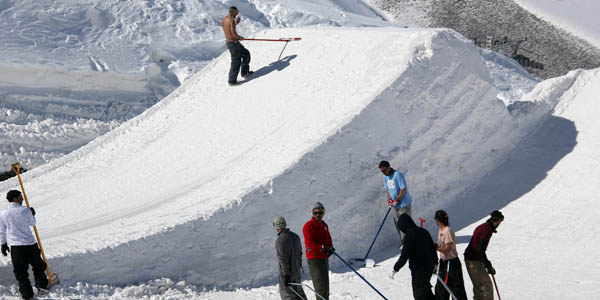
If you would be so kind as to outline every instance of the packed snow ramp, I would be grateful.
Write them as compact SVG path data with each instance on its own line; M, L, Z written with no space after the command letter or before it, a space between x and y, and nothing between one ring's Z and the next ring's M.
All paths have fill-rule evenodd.
M51 268L66 282L125 284L163 277L204 285L221 287L258 285L274 280L276 271L274 246L275 232L271 224L274 215L285 215L289 227L298 234L310 215L310 206L320 200L327 208L325 220L329 223L335 246L341 254L363 254L386 208L382 179L376 164L385 158L405 173L414 203L413 214L430 214L435 207L427 199L443 199L450 203L500 161L550 108L545 103L532 103L520 114L511 113L500 100L478 48L451 30L367 29L312 28L266 31L255 38L302 37L300 42L243 42L252 54L253 76L239 87L228 87L229 53L223 54L164 100L142 114L69 155L23 174L25 189L37 211L38 227ZM385 227L375 249L399 243L390 226ZM0 284L13 282L8 260L4 258ZM1 184L2 191L17 187L15 179Z

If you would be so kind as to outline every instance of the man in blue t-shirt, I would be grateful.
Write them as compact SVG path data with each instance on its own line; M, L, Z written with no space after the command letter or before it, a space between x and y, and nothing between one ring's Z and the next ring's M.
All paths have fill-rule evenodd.
M392 212L393 212L394 223L401 239L401 245L404 238L404 234L398 226L398 220L401 214L405 214L412 215L411 208L412 199L408 191L404 175L400 172L391 168L388 161L380 161L379 168L384 175L384 186L387 192L388 204L393 208Z

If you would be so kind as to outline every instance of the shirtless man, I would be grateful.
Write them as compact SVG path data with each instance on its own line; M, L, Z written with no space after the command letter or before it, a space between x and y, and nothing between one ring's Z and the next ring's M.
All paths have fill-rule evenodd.
M239 12L235 6L230 6L228 14L222 20L222 26L226 39L226 43L231 55L231 66L230 68L228 82L231 87L241 83L236 80L239 72L241 67L241 76L245 78L253 73L253 72L249 70L250 57L250 53L239 41L245 39L236 33L236 26L240 21L239 17L236 18Z

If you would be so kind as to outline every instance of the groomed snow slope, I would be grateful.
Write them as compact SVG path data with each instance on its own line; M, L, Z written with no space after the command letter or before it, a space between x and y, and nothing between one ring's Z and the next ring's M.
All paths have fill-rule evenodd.
M535 300L558 299L592 299L596 297L600 266L596 256L600 249L596 238L598 234L593 224L600 215L596 199L600 189L600 156L597 151L600 139L598 112L600 114L600 69L573 71L567 75L542 82L523 98L546 102L555 108L551 115L546 116L507 156L503 163L481 178L479 183L463 195L463 200L448 208L451 226L457 231L458 251L461 256L475 227L485 221L489 212L494 209L501 209L506 218L491 241L487 253L497 271L496 278L502 299L524 299ZM277 286L273 285L250 289L230 291L190 291L188 287L165 280L114 290L110 295L131 296L152 295L157 299L168 299L172 293L198 299L228 299L232 300L253 299L275 299L279 296ZM378 262L375 268L360 270L362 274L389 299L413 299L408 269L401 270L392 281L388 276L397 258L397 254L386 260L379 260L398 250L391 247L372 253ZM379 299L376 293L344 266L330 273L331 299ZM472 299L472 285L463 263L463 273L468 298ZM163 285L168 292L152 292ZM312 285L309 276L305 276L304 284ZM313 295L305 288L309 299L314 299ZM431 213L424 218L431 220ZM484 216L474 220L473 216ZM447 206L439 201L440 207Z
M224 53L170 96L137 117L73 153L24 174L27 194L38 211L38 226L51 265L65 283L78 282L124 284L162 277L208 286L255 286L274 279L272 216L285 215L289 225L297 233L308 218L311 204L318 199L328 208L327 217L336 247L341 253L364 253L367 247L356 243L370 239L385 209L381 178L376 166L380 159L387 159L404 171L415 202L414 215L430 216L433 210L448 206L498 164L553 106L541 101L517 102L507 108L498 98L489 71L477 48L451 30L353 29L316 29L270 30L255 37L302 36L303 41L288 44L284 51L279 43L245 43L253 55L254 78L238 87L227 87L226 80L230 54ZM398 244L392 229L384 229L377 248ZM3 258L0 284L13 282L7 259ZM16 180L1 183L0 191L16 187ZM350 42L363 47L347 47Z
M17 160L28 170L71 152L140 113L175 90L182 83L226 50L220 21L231 5L238 5L242 21L238 26L238 32L245 36L270 28L314 26L390 26L376 11L358 0L237 0L233 1L211 0L129 0L57 0L49 1L27 0L0 0L0 129L0 173L10 169L10 162Z

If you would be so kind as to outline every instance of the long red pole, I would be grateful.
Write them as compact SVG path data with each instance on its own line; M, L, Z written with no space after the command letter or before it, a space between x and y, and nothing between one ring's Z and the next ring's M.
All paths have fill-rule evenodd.
M261 39L245 38L241 40L248 41L266 41L279 42L283 42L298 41L302 39L298 37L296 38L289 38L271 39Z
M496 277L492 274L493 281L498 295L499 300L501 300L501 299L498 288L495 278Z

